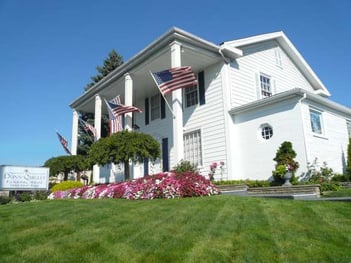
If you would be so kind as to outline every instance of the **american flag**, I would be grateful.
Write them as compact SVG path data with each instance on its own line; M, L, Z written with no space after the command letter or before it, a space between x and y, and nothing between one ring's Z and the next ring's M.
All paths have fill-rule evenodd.
M182 88L188 88L197 85L197 80L190 66L185 66L181 67L171 68L163 71L151 73L154 79L162 94L165 95L177 89Z
M56 131L58 137L60 142L67 154L71 155L71 153L69 149L68 148L68 142L60 133Z
M110 102L108 102L113 114L117 117L118 116L128 113L133 112L143 112L138 108L133 106L129 106L121 104L122 103L117 103L109 101Z
M95 127L92 126L92 125L80 118L79 119L79 120L83 127L86 132L90 132L89 131L93 134L95 140L96 138L96 131Z
M109 101L105 100L107 99L104 100L106 104L108 111L109 117L110 131L110 135L114 133L116 133L123 130L122 121L122 116L115 116L110 106L110 103L114 104L119 103L120 103L120 96L118 95L113 99Z

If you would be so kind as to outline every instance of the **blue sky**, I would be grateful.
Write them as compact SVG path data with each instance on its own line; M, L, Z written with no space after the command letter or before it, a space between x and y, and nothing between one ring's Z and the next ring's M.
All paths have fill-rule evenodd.
M233 0L221 1L188 1L180 0L172 2L162 1L59 0L0 0L0 118L0 164L41 166L49 158L65 154L55 134L56 129L70 141L71 137L72 113L69 104L83 93L83 88L96 73L96 66L101 65L111 50L115 49L126 61L151 42L174 26L178 27L214 43L265 33L283 30L331 93L334 101L351 107L351 0L321 0L317 1L295 0L237 1Z

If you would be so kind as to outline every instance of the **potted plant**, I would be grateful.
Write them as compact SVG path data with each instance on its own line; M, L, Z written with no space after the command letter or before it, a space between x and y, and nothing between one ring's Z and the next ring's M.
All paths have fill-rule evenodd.
M291 142L286 141L281 144L281 145L277 151L275 158L272 160L276 161L276 168L273 172L274 183L280 185L289 186L291 185L290 181L294 178L295 173L299 166L299 163L293 159L296 157L296 152L293 150Z

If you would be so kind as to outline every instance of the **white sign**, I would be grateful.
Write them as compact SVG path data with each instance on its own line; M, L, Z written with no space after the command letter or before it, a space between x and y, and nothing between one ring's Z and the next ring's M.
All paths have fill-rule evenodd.
M49 168L43 167L36 167L14 166L10 166L2 165L0 168L0 190L48 190L49 178Z

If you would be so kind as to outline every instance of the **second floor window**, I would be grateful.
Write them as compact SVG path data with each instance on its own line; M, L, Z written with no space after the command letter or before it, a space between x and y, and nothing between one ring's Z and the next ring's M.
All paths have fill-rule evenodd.
M265 75L260 74L260 83L261 93L261 97L264 98L272 96L272 88L271 81L270 77L269 77Z
M160 94L158 94L156 95L151 97L150 100L151 119L151 121L155 120L160 118L161 107L160 102Z
M198 90L197 86L195 86L193 87L184 89L185 95L185 107L188 107L199 104L198 103Z

